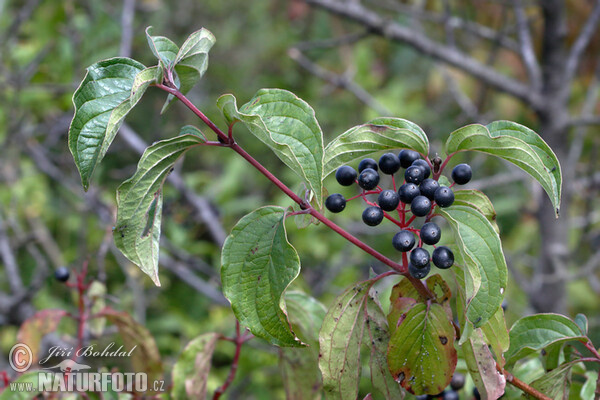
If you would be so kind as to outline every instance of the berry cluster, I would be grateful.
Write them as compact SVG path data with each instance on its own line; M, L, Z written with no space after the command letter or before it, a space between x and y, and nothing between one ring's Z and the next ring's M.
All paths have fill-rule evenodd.
M459 164L453 168L451 176L454 182L450 187L439 185L439 174L430 178L432 174L430 161L423 160L416 151L404 149L398 155L389 152L381 156L378 163L370 158L363 159L358 166L358 172L351 166L345 165L338 168L335 175L337 182L344 187L356 184L363 190L360 194L347 200L342 194L336 193L327 197L325 205L328 210L334 213L338 213L344 210L348 201L361 197L369 206L362 212L362 221L369 226L377 226L386 218L402 228L392 239L393 247L404 254L410 251L408 269L410 274L417 279L424 279L430 271L430 260L439 269L448 269L454 264L454 256L451 250L444 246L435 246L441 238L441 229L435 222L431 222L432 212L436 205L443 208L451 206L454 201L453 184L463 185L469 182L472 175L471 167L467 164ZM379 171L392 177L393 189L384 190L379 186L380 178ZM394 176L402 167L404 171L404 183L397 189ZM416 217L427 217L419 230L411 226ZM422 245L432 245L434 249L431 255ZM378 195L377 202L370 201L366 195ZM398 220L389 213L398 212Z

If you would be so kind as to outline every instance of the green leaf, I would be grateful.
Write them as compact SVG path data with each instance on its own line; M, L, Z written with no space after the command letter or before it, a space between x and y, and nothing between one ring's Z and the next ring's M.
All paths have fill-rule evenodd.
M291 324L298 327L298 331L303 334L302 341L311 342L318 346L318 336L322 323L327 311L323 304L309 295L299 291L290 291L285 294L286 306L288 313L288 318Z
M428 155L429 147L427 136L419 126L407 120L395 118L378 118L366 124L355 126L338 136L325 147L324 168L323 177L326 177L340 166L379 151L395 149L412 149L424 155Z
M90 314L93 315L97 314L106 307L106 301L105 301L107 289L105 284L99 281L95 280L88 286L87 295L92 304L89 310ZM103 334L106 322L105 317L96 317L88 320L89 331L95 336L99 337Z
M219 338L219 334L215 333L205 333L189 342L181 354L173 367L172 376L173 387L172 392L172 397L178 399L204 399L206 396L206 389L208 377L211 367L212 356Z
M113 233L115 242L117 246L125 256L151 278L156 285L160 286L158 274L158 259L162 209L162 187L175 162L189 149L204 142L204 138L191 134L188 134L157 142L145 150L139 162L135 174L121 185L117 192L117 222Z
M153 382L160 379L162 375L162 364L159 351L153 336L146 327L135 321L131 315L125 312L120 312L109 308L105 308L102 313L107 319L117 327L120 335L125 345L125 351L131 351L131 361L133 368L136 372L144 372L148 374L148 382Z
M569 399L569 391L571 384L571 373L572 369L579 361L574 361L563 364L549 372L546 373L541 377L532 382L531 386L551 398L556 400ZM530 399L534 399L534 397L527 395L525 397Z
M318 365L319 355L319 349L318 334L326 313L325 307L314 298L302 292L296 291L289 291L285 295L288 318L294 330L302 341L308 344L308 347L300 348L280 348L280 366L287 399L294 400L319 400L321 396L322 380Z
M496 362L490 351L487 343L483 336L482 329L477 328L461 347L469 372L476 386L483 398L493 399L497 399L504 393L506 382L505 377L496 370Z
M588 333L588 322L587 317L583 314L577 314L574 320L574 321L579 327L583 335L587 335Z
M208 55L209 51L215 43L216 39L212 33L203 27L189 36L178 51L174 61L174 67L173 67L175 83L182 94L187 94L197 83L202 77L206 71L208 66ZM174 97L170 93L161 111L164 112Z
M152 28L151 26L146 28L146 35L149 46L152 52L157 58L160 62L161 66L166 69L170 68L174 63L179 51L179 47L172 41L166 37L162 36L152 36L150 32Z
M254 135L273 150L276 155L289 167L301 176L303 180L314 194L320 208L322 204L323 188L322 182L323 174L323 137L321 129L316 119L314 111L307 103L289 91L278 89L260 89L252 99L238 110L235 97L229 94L223 95L218 99L217 103L229 125L236 121L241 121L249 130Z
M287 240L285 228L285 210L279 207L267 206L258 209L242 218L236 225L223 245L221 277L224 294L232 304L233 311L241 324L248 327L253 334L279 346L301 346L290 327L283 307L285 303L282 296L289 284L299 275L300 263L297 252Z
M99 62L87 68L87 73L73 97L75 112L69 131L69 148L80 173L83 187L86 191L89 186L89 181L95 169L106 153L125 117L139 100L146 89L155 80L157 69L146 71L144 65L134 60L127 58L113 58ZM137 75L143 72L144 79L136 79Z
M585 374L586 380L581 389L580 394L580 399L591 399L594 397L596 384L598 377L598 372L594 371L587 371Z
M492 349L496 357L498 364L503 368L505 364L504 353L509 349L510 340L503 309L499 307L495 314L483 325L481 326L481 330L484 335L486 342Z
M184 125L180 130L180 135L193 135L197 136L201 138L203 142L206 142L206 138L204 134L200 131L200 129L192 125Z
M473 208L477 210L486 217L495 230L499 234L499 230L496 219L497 216L494 208L490 200L483 192L476 190L467 190L463 189L454 191L455 199L453 205L461 205Z
M486 217L474 208L457 205L444 209L436 208L436 212L448 221L454 232L455 240L465 264L464 271L466 298L466 314L469 321L473 323L474 327L480 327L493 316L501 305L507 282L507 268L498 234Z
M334 305L329 309L324 319L319 336L320 350L319 367L323 377L323 386L328 399L355 400L358 395L358 385L360 378L361 367L360 358L360 349L364 334L365 318L364 320L365 302L372 281L364 281L348 289L335 299Z
M9 387L0 392L0 400L30 400L42 392L39 386L39 371L31 371L22 374L9 383ZM31 384L31 391L28 390ZM16 390L11 390L12 387Z
M529 174L539 182L547 193L555 207L557 217L559 212L562 182L561 167L555 154L545 142L532 130L516 123L508 121L495 121L486 126L475 124L466 126L451 133L446 143L445 148L447 154L470 150L482 152L499 157L516 165Z
M386 399L391 400L402 399L404 394L400 386L393 378L388 367L387 358L387 352L389 344L390 335L386 318L372 290L366 301L366 308L367 316L365 340L370 344L370 369L372 386L382 393Z
M537 315L526 316L515 322L510 331L510 347L506 355L507 361L509 364L534 352L542 349L554 343L563 342L573 340L583 341L587 340L576 323L564 316L557 314L535 314Z
M388 365L393 377L407 390L416 395L441 393L450 382L457 362L457 354L454 347L455 335L454 328L443 307L437 304L427 304L419 303L408 312L406 318L395 331L391 337L388 349Z

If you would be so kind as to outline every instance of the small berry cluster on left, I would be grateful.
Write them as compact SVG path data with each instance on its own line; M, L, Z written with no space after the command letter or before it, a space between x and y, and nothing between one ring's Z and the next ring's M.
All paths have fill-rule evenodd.
M443 208L452 206L455 197L451 186L466 184L471 180L472 172L469 164L460 164L454 167L452 174L453 184L448 187L439 185L438 177L431 176L431 163L421 158L418 152L411 150L402 150L399 154L389 153L382 155L378 162L370 158L363 159L358 166L358 172L351 166L345 165L338 168L335 175L337 182L343 186L351 186L357 184L361 190L359 194L347 200L341 193L335 193L327 197L325 205L328 210L334 213L339 213L345 209L347 202L361 197L368 206L362 213L362 221L369 226L377 226L386 218L402 229L391 238L393 247L403 253L410 252L408 267L410 274L417 279L424 279L430 271L430 260L437 267L443 269L450 268L454 262L454 254L447 246L435 246L441 238L441 229L436 223L431 221L435 205ZM384 190L379 185L381 179L379 172L390 176L393 188ZM397 188L395 174L404 168L403 183ZM417 217L425 217L423 224L417 229L413 225ZM423 245L429 245L435 247L431 255ZM376 203L368 198L377 194ZM397 212L397 219L392 213Z

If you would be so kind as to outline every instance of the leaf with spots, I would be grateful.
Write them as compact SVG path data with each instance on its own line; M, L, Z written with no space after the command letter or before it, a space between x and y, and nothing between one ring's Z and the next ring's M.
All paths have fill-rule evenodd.
M503 252L499 235L486 217L476 209L461 205L454 206L444 209L436 208L436 212L447 220L453 231L457 247L464 264L462 274L457 274L457 278L463 276L466 298L466 317L476 328L481 326L493 316L502 303L507 282L507 267Z
M443 307L437 304L427 304L419 303L409 310L405 319L394 332L390 339L387 356L389 368L394 378L407 390L416 395L440 393L450 382L457 363L457 354L454 347L455 335L454 328Z
M493 399L497 399L505 392L506 381L503 374L499 373L496 368L496 361L491 352L485 339L481 328L477 328L461 346L460 346L470 374L476 386L483 398Z
M157 81L160 76L160 70L156 67L146 68L143 64L128 58L114 58L98 62L87 69L87 73L73 97L75 113L69 129L69 147L80 174L83 187L87 191L92 174L105 155L126 116L138 102L149 85Z
M325 148L324 169L323 178L327 176L341 166L376 152L397 149L412 149L426 156L429 150L429 144L426 133L417 125L407 120L396 118L378 118L366 124L355 126L333 139Z
M586 336L578 325L570 319L562 315L556 314L537 314L524 317L515 322L510 330L510 347L506 355L507 363L511 364L520 359L553 344L571 341L588 341Z
M254 335L262 338L275 345L297 347L302 345L291 330L285 310L284 292L292 281L298 276L300 269L300 260L294 247L288 242L284 224L285 220L285 211L282 207L269 206L258 209L243 217L235 226L223 245L221 277L224 294L231 303L234 313L241 324L249 328Z
M214 351L220 335L216 333L205 333L189 342L184 349L173 367L172 376L173 387L172 396L178 399L204 399L206 396L208 376L211 368L211 362Z
M366 300L366 328L365 341L370 347L370 364L371 380L373 387L380 391L387 400L395 400L404 398L404 392L399 385L393 378L388 367L387 358L387 352L390 336L387 320L379 303L371 290L370 296Z
M185 134L173 138L157 142L145 150L139 162L135 174L118 188L117 195L117 221L113 234L116 246L125 256L151 278L156 285L160 286L158 274L158 258L162 211L162 187L175 162L189 149L205 142L204 137L193 134Z
M303 179L307 186L314 194L317 203L321 208L323 192L323 156L324 148L322 131L315 116L314 110L304 101L289 91L278 89L260 89L250 101L238 109L235 97L229 93L218 98L217 104L229 124L239 121L243 123L252 134L272 149L275 154L289 167Z
M358 386L361 371L360 354L361 343L364 337L365 320L364 316L368 291L372 284L372 281L364 281L348 289L335 299L334 305L329 309L325 317L319 334L320 352L319 367L323 377L324 390L328 399L355 400L358 395Z
M477 151L496 156L512 163L526 172L540 183L550 198L558 215L560 204L562 180L561 167L555 154L539 135L532 130L522 125L509 121L496 121L485 126L477 124L469 125L452 132L446 141L445 148L447 154L463 151Z

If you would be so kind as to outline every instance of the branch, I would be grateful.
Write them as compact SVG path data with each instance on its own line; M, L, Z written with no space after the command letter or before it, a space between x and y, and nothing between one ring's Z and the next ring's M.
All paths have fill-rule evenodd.
M12 293L14 294L18 294L22 292L24 288L15 256L12 251L5 225L1 213L0 216L0 256L5 266L6 278Z
M339 88L348 90L350 92L363 103L377 112L382 115L393 115L386 107L381 104L364 89L343 75L339 75L327 70L316 64L302 54L302 53L297 47L293 47L288 50L288 56L299 64L303 68L320 79L328 82L334 86Z
M448 64L484 82L498 90L511 95L525 102L534 108L540 108L544 102L543 97L526 84L502 74L460 51L441 44L432 40L421 33L388 20L357 3L342 2L335 0L303 0L308 3L321 7L335 14L345 17L365 26L380 35L392 40L408 44L425 55Z
M596 115L592 115L594 116L582 116L578 118L574 118L569 121L569 125L571 126L575 126L596 125L600 125L600 116Z
M131 48L133 33L133 22L135 10L135 6L136 0L124 0L123 5L123 9L121 17L121 36L120 49L119 54L123 57L130 57L131 53Z
M365 31L354 33L349 34L338 37L314 41L300 42L294 45L295 48L301 51L305 51L315 49L319 49L335 47L356 43L362 39L367 37L372 33L368 30Z
M600 21L600 0L596 0L592 13L584 25L579 35L575 41L568 56L565 69L565 84L569 86L574 77L581 60L583 53L590 42L597 28Z
M527 19L523 9L523 0L513 0L514 4L514 10L517 21L518 35L519 36L520 52L525 67L532 87L536 90L540 89L542 85L541 70L535 54Z
M543 400L552 400L551 398L545 395L521 380L516 377L496 364L496 367L499 372L503 374L507 382L523 391L524 392L538 399Z

